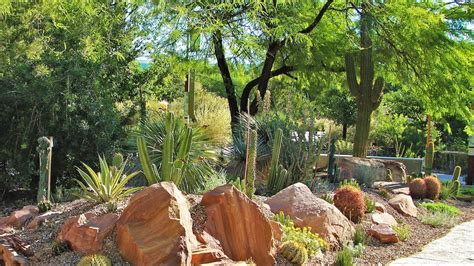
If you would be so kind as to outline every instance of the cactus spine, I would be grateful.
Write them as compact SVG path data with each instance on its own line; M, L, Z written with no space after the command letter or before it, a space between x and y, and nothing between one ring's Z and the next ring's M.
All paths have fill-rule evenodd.
M252 198L253 194L255 191L256 168L257 146L257 134L256 130L251 129L248 133L247 144L247 156L246 165L245 188L245 192L248 197Z
M302 265L306 263L308 259L308 253L305 247L301 244L294 241L288 241L282 244L281 251L282 255L286 258L291 262L300 265Z
M335 165L336 161L335 157L336 147L335 142L336 144L336 139L335 137L331 139L329 152L328 157L328 176L330 181L333 182L335 181Z
M426 147L425 162L425 176L430 176L432 173L433 162L434 150L434 144L433 142L429 142Z
M279 162L283 133L282 129L278 128L276 131L273 144L272 151L272 155L269 176L267 183L267 189L270 194L274 194L284 188L287 180L288 172Z

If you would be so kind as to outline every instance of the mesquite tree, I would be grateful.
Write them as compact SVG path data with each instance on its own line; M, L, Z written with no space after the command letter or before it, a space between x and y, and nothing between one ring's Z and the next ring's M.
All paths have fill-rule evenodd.
M365 157L367 154L367 147L372 113L380 104L382 97L384 82L383 77L377 77L374 82L375 73L374 68L374 63L372 59L372 42L370 36L371 16L367 4L363 4L361 9L360 28L360 44L361 48L360 53L360 81L357 80L354 58L350 53L345 56L345 60L347 80L351 93L356 99L357 107L356 130L354 140L354 145L353 156L358 157Z

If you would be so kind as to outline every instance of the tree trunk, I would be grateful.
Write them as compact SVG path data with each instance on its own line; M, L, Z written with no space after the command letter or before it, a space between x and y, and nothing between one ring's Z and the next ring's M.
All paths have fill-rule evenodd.
M342 130L342 139L345 140L347 139L347 129L348 125L345 123L341 126L343 127Z
M216 31L213 35L214 50L218 65L224 85L226 92L229 108L231 116L231 121L232 131L234 132L235 128L238 123L239 119L239 111L237 102L235 94L235 90L225 56L224 50L222 42L222 35L220 31Z

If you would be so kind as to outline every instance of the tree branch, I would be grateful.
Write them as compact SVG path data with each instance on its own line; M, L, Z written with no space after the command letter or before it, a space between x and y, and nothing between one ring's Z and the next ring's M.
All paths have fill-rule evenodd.
M332 4L334 0L327 0L327 1L321 9L314 20L313 21L308 27L300 31L300 33L307 34L311 32L317 25L321 20L325 13L329 8L331 4Z

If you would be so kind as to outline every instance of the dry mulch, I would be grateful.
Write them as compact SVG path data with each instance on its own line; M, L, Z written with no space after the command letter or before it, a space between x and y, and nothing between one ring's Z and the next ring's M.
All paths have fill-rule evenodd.
M408 224L411 229L411 233L409 237L406 241L393 244L383 244L373 238L367 237L368 243L366 243L364 253L362 257L355 260L356 263L362 265L379 263L386 264L396 259L409 256L422 250L424 246L436 239L440 238L449 232L451 228L441 227L434 227L424 224L416 218L412 217L404 216L400 214L388 204L388 200L382 197L373 190L368 190L364 193L377 202L381 203L386 207L386 212L390 214L400 223ZM458 222L460 223L472 220L474 219L474 206L470 203L452 200L448 203L458 207L463 213ZM372 225L368 217L361 223L366 231Z

